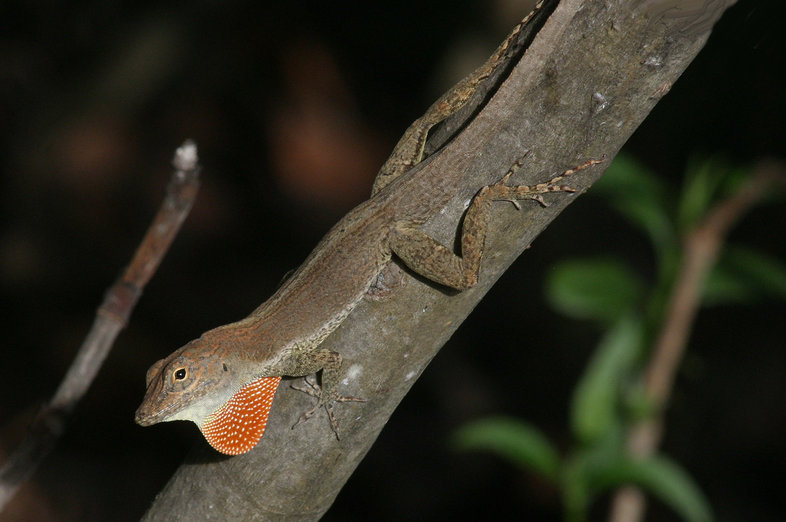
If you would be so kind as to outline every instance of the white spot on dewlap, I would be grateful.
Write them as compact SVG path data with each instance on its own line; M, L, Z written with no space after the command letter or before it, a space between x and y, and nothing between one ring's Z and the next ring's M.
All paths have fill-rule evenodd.
M258 442L265 430L269 413L277 387L280 381L280 377L263 377L244 386L230 398L225 405L209 416L207 420L201 425L200 429L210 445L220 452L230 455L238 455L251 450Z
M416 376L416 372L413 371L406 374L405 379L407 381L412 379L412 378Z

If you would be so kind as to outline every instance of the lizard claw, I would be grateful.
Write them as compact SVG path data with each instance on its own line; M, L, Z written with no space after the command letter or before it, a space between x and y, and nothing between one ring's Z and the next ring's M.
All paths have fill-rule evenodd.
M512 204L516 209L516 210L520 211L522 207L521 206L516 200L512 199L505 199L499 201L506 201Z
M313 397L320 398L321 394L320 393L321 389L315 380L311 380L310 376L306 376L303 380L309 387L293 384L290 385L291 388L302 392L307 394Z
M296 422L292 425L291 429L293 429L299 424L311 418L314 414L318 408L320 406L317 406L312 409L308 411L301 415Z
M515 161L511 167L500 180L493 184L495 185L505 185L513 174L524 164L524 160L529 156L530 152L531 151L527 151Z

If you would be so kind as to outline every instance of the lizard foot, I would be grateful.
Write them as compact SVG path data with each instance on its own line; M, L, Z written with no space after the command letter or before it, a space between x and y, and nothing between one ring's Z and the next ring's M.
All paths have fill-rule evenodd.
M495 201L506 201L512 203L518 210L522 209L517 200L529 199L534 201L547 208L548 204L543 198L543 194L554 192L561 192L574 193L578 191L574 187L558 183L575 173L605 161L605 157L600 159L591 159L571 169L566 170L561 174L543 183L532 185L509 186L505 185L523 164L528 152L515 161L503 177L493 184L483 188L478 195Z
M322 396L322 389L316 381L316 379L309 376L305 376L304 381L309 387L290 384L291 388L305 393L318 399L317 405L303 414L290 429L294 429L299 424L311 418L320 407L324 407L328 415L331 427L335 434L337 439L340 440L340 435L338 422L334 415L333 406L336 402L366 402L367 399L351 396L337 396L331 399L324 399Z

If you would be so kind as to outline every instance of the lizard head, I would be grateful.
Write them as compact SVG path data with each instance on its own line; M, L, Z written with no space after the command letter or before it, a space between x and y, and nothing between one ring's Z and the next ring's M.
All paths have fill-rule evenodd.
M209 443L220 452L233 455L247 452L255 446L264 432L269 412L280 377L264 377L255 379L244 375L240 364L229 361L221 355L227 352L217 343L208 341L209 336L204 336L189 343L151 366L146 375L147 390L142 403L136 412L135 421L143 426L174 420L190 420L198 426Z
M199 338L185 345L166 358L158 361L149 368L146 375L146 394L142 403L136 413L136 422L144 427L160 422L176 420L191 420L199 425L230 396L233 388L237 388L229 371L229 367L220 356L218 347Z

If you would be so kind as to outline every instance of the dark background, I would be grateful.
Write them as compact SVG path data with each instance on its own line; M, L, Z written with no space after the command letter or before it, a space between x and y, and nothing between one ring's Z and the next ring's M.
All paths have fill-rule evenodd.
M160 201L174 148L189 136L199 143L205 181L196 206L58 447L0 518L4 520L136 520L200 436L191 423L172 423L143 429L133 424L133 413L143 396L146 367L207 329L241 318L271 294L284 273L299 264L331 224L368 194L373 176L405 127L457 78L481 62L526 11L526 2L443 1L413 2L280 2L273 6L239 1L139 2L3 3L0 12L0 287L3 302L0 383L0 455L10 454L39 406L52 393L90 325L95 307L132 253ZM445 442L456 426L483 415L503 413L532 421L565 450L571 445L567 424L570 395L600 335L592 326L556 315L543 301L542 281L556 261L570 257L601 254L621 257L647 278L655 276L649 244L591 192L569 208L507 273L451 340L407 397L328 514L327 519L460 519L511 514L532 520L560 520L558 491L492 456L450 453ZM782 493L786 452L784 303L770 301L748 306L713 307L700 312L670 410L663 450L690 470L709 498L720 520L775 520L786 511ZM767 156L784 157L784 4L774 1L742 1L724 15L706 47L625 148L676 187L689 158L717 154L744 166ZM733 232L730 239L786 261L783 205L757 207ZM650 520L670 520L675 515L656 502ZM600 521L608 510L603 499L592 513Z

